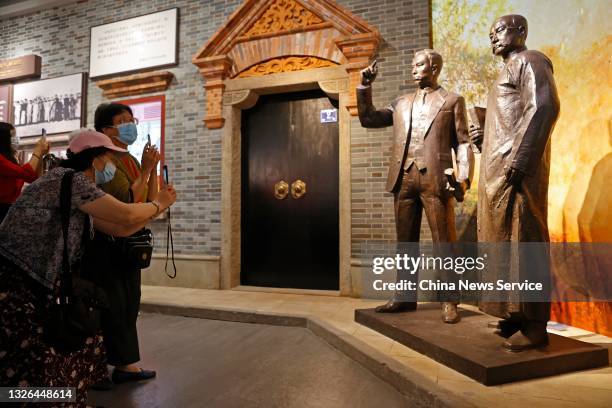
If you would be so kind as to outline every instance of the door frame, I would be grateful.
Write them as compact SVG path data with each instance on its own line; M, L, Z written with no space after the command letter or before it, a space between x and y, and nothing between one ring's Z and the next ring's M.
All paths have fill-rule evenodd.
M242 159L241 155L242 137L241 125L242 110L251 108L255 105L260 95L293 92L320 88L331 98L339 101L339 161L339 249L339 295L350 296L352 292L350 271L351 237L351 168L350 145L350 114L347 108L350 102L349 75L344 67L336 66L292 72L285 72L256 77L228 79L223 82L225 89L223 97L223 117L225 121L222 142L221 237L220 285L221 289L230 289L240 285L241 257L241 205L242 183L241 179Z

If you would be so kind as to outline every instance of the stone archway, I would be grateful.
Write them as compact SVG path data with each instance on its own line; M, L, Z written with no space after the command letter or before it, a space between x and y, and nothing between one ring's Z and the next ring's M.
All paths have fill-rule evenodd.
M339 143L340 269L340 295L352 294L350 271L351 214L350 193L350 115L356 115L356 103L355 88L359 79L359 71L365 67L376 51L380 40L378 32L363 21L329 0L247 0L232 15L228 21L193 57L193 62L199 69L205 81L206 99L206 115L204 121L208 129L224 128L222 154L222 209L221 288L226 289L240 285L241 183L241 111L254 106L260 95L320 88L332 98L339 100Z
M232 15L228 21L193 57L192 61L199 69L204 79L207 99L207 111L205 122L208 128L222 128L224 123L221 110L225 85L224 80L242 76L246 71L256 76L281 72L284 67L292 71L318 68L323 66L342 65L350 77L351 93L347 107L352 115L356 115L356 101L354 89L359 79L359 71L365 67L375 52L380 41L379 33L364 21L329 0L247 0Z

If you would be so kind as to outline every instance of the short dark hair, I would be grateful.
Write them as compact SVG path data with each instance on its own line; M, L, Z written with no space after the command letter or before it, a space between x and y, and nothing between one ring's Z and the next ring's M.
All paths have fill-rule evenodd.
M76 171L83 171L91 168L94 159L104 154L109 151L106 147L94 147L83 150L78 153L74 153L68 149L67 152L67 159L60 161L59 166L61 167L74 169Z
M131 109L128 105L117 103L104 103L99 105L96 109L94 116L94 127L96 131L101 132L106 127L110 127L114 125L112 121L114 117L124 112L129 112L133 117L133 113Z
M17 164L17 159L15 158L16 152L11 142L11 130L15 129L13 125L9 123L5 122L0 122L0 154L13 163Z

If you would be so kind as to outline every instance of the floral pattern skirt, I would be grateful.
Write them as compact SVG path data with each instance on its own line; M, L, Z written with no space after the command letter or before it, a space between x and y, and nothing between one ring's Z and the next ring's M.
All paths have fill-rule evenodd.
M35 407L85 407L87 400L87 388L94 383L108 376L102 336L98 335L87 339L80 350L69 352L59 352L44 342L43 335L43 325L48 315L52 300L50 292L23 271L0 257L0 382L1 386L38 387L74 387L76 391L76 403L36 403Z

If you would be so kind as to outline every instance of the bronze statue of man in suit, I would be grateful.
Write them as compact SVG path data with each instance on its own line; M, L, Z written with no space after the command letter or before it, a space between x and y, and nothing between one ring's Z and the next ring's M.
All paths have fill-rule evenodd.
M527 21L522 15L508 15L496 19L490 30L490 39L493 53L503 58L504 65L497 79L490 89L484 130L474 129L470 131L470 137L477 146L482 144L482 150L477 221L479 242L549 242L547 219L547 200L550 163L550 137L559 113L560 106L553 75L552 63L543 53L526 49ZM498 333L507 338L503 347L517 351L548 344L546 325L550 315L550 304L545 302L522 302L509 300L505 302L483 303L480 309L505 319L499 322ZM546 269L548 262L548 252L541 254L542 262L538 265L531 255L528 259L519 252L511 264L494 272L486 281L502 278L499 273L508 274L513 281L519 281L538 269Z
M463 190L468 189L473 168L473 154L469 144L469 137L466 122L466 111L463 97L443 89L437 82L443 63L441 55L434 50L426 49L415 53L412 65L412 75L419 89L414 93L400 96L388 107L378 110L373 106L371 85L377 75L376 62L362 71L361 84L356 91L360 123L367 128L394 127L394 138L386 189L394 194L394 202L397 242L419 242L422 213L424 209L434 242L452 242L456 240L453 193L447 188L447 179L444 173L445 169L453 167L452 149L456 152L459 182ZM459 291L445 294L442 310L443 321L456 324L460 318L456 307L459 302ZM377 307L376 312L398 312L416 309L416 301L402 301L397 294L387 304Z

